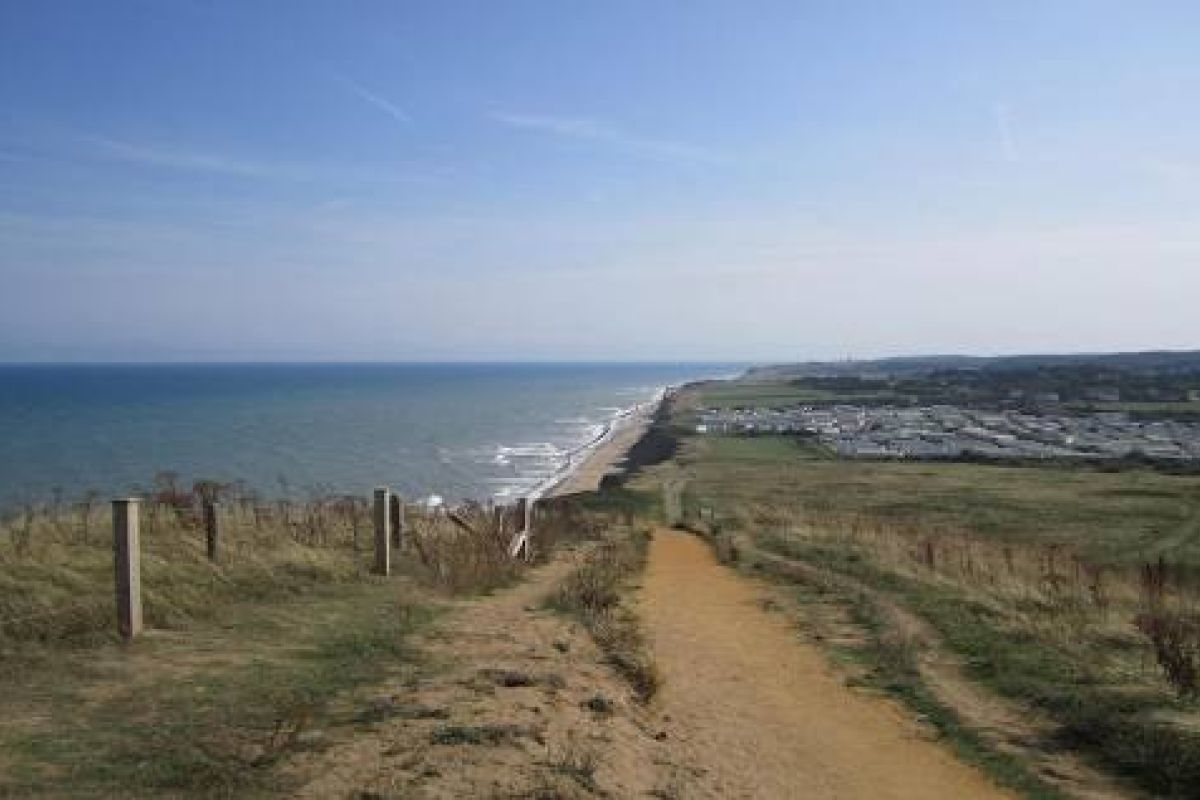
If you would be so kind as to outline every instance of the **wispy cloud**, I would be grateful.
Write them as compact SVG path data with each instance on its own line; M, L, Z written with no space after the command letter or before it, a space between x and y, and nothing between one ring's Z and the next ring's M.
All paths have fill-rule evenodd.
M676 160L714 162L722 160L714 153L704 148L680 142L643 137L630 134L608 124L591 119L539 114L497 112L490 115L492 119L509 127L604 145L640 156Z
M1008 163L1018 163L1021 159L1013 132L1010 108L1004 103L994 103L993 111L997 136L1003 157Z
M82 140L91 147L96 155L109 159L128 163L187 171L207 172L249 178L303 178L302 172L289 165L242 159L219 154L187 150L164 146L129 142L98 136L84 136Z
M343 75L338 74L337 78L351 93L367 103L382 111L396 121L406 126L410 126L413 122L412 116L398 105L382 95Z
M447 176L430 166L396 162L371 164L287 161L263 159L156 143L125 141L97 135L75 135L70 156L108 161L173 171L213 174L250 180L360 184L412 183L421 184L442 183Z

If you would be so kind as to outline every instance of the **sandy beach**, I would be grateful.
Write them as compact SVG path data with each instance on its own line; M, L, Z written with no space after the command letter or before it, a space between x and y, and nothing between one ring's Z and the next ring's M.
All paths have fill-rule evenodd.
M560 482L546 492L546 496L559 496L598 489L604 476L619 467L627 453L646 431L657 409L657 403L647 403L619 422L610 436L591 451L580 465L574 469Z

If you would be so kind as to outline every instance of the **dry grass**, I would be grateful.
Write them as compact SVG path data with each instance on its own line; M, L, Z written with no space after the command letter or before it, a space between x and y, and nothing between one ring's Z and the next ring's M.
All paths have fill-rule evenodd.
M753 561L736 546L741 535L758 548L853 578L897 600L934 626L946 645L963 659L967 676L1000 693L1048 713L1061 725L1059 737L1070 746L1088 751L1160 796L1184 795L1200 776L1200 711L1193 688L1200 651L1200 580L1197 573L1196 479L1140 473L1112 474L967 465L861 464L815 460L780 439L716 442L692 439L677 464L690 478L684 500L690 524L712 530L725 560ZM715 509L715 519L699 520L700 507Z
M355 549L349 517L336 504L325 499L308 503L276 505L267 509L232 506L222 509L221 553L216 564L207 559L204 534L191 510L147 502L141 528L143 599L147 625L157 628L178 628L195 619L210 618L224 603L292 596L311 586L352 580L366 575L366 556ZM0 545L0 654L21 642L85 642L108 637L114 617L111 529L106 509L83 510L40 509L0 528L0 543L7 537L11 546Z
M1132 675L1145 675L1147 664L1158 663L1173 686L1185 694L1195 690L1185 677L1195 657L1197 623L1200 619L1200 588L1191 569L1172 568L1164 561L1140 565L1095 563L1075 548L1067 545L993 541L968 532L927 532L919 527L857 517L845 519L795 510L786 522L758 532L757 539L764 548L785 554L803 554L832 562L844 571L853 571L856 560L903 582L957 593L985 608L1008 629L1025 631L1091 661L1091 670L1106 669L1126 680ZM1157 631L1163 635L1156 642L1149 632Z
M44 792L57 796L241 796L282 791L272 765L301 749L320 746L324 727L353 723L333 715L331 701L396 671L405 676L414 668L414 655L405 644L406 633L425 621L439 596L480 593L519 579L529 565L510 559L506 550L514 526L511 511L479 505L429 517L410 512L405 546L393 551L393 579L371 576L371 525L365 499L317 495L303 502L263 502L253 498L221 498L221 554L216 564L208 560L194 493L147 498L142 527L144 602L150 632L132 647L115 644L111 536L107 506L34 508L0 525L0 680L12 689L0 704L6 723L0 739L0 795ZM623 505L586 497L548 501L537 506L535 562L559 546L593 536L629 514ZM587 774L587 762L573 757L562 762L575 784Z
M641 570L645 562L649 538L645 529L614 529L609 537L589 553L583 564L570 574L548 602L553 608L576 617L584 624L608 660L630 684L639 700L647 702L656 694L661 682L661 677L649 653L637 618L622 602L622 588L630 576Z
M183 628L195 620L211 618L226 603L288 598L316 586L365 579L370 573L372 529L367 499L340 495L315 495L304 501L263 501L249 494L223 497L219 508L220 552L216 563L208 561L200 511L202 496L213 491L202 485L194 492L166 488L145 499L141 517L143 599L147 626L162 629ZM108 505L91 500L74 506L54 505L22 508L0 523L0 663L25 643L97 642L111 639L115 612L113 595L111 525ZM427 515L409 509L404 545L393 553L393 568L440 592L457 595L485 592L515 581L527 564L510 559L507 548L517 525L511 508L468 504L452 512ZM622 515L617 511L590 512L580 500L551 500L536 505L536 558L543 558L562 540L591 537Z

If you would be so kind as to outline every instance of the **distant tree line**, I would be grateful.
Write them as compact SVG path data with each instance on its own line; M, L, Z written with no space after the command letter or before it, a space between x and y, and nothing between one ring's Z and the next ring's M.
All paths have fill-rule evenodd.
M1008 407L1041 406L1051 402L1082 407L1102 406L1109 403L1181 403L1200 400L1200 367L1188 370L1164 369L1136 369L1110 363L1045 364L1014 366L1002 363L984 368L935 368L923 373L899 376L855 375L804 376L790 381L793 386L830 393L826 402L861 402L866 398L880 404L911 405L951 404L980 407Z

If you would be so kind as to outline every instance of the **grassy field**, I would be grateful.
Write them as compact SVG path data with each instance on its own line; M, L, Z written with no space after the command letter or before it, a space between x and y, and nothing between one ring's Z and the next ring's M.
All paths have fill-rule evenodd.
M806 403L821 402L833 396L828 392L797 387L786 383L760 383L737 381L735 382L712 382L701 384L694 392L695 404L700 407L712 408L767 407L783 407Z
M966 532L1011 542L1071 545L1095 561L1105 563L1135 563L1164 557L1175 563L1200 566L1200 477L1159 474L1149 470L1112 473L1072 469L937 463L844 461L826 457L821 448L786 437L708 437L691 438L679 457L695 477L693 485L715 504L756 515L761 522L777 512L848 518L859 515L898 525L914 524L934 533Z
M738 380L734 381L714 381L693 385L680 399L680 409L708 408L724 409L762 407L773 408L783 408L798 405L826 405L834 403L846 403L869 404L891 402L901 398L891 391L836 391L799 385L790 382Z
M38 655L25 651L18 668L10 660L4 700L0 704L5 721L0 740L0 795L115 797L122 796L254 797L287 790L271 769L294 751L320 745L323 728L354 723L352 714L334 714L330 707L335 698L349 708L366 704L350 693L387 675L412 674L419 665L406 644L407 635L428 622L432 613L428 597L407 596L380 579L322 587L285 603L237 603L226 606L222 615L175 631L152 631L131 650L128 646L43 647Z
M985 689L1053 719L1057 746L1077 751L1160 796L1188 796L1200 779L1200 715L1195 670L1200 661L1200 477L1164 475L1150 471L1103 472L1079 469L836 460L789 437L686 436L670 470L683 489L685 519L714 535L727 555L753 565L755 551L799 563L866 588L817 593L850 608L864 644L857 649L874 664L882 684L955 732L961 747L980 749L950 708L940 713L913 667L921 658L910 641L880 646L879 609L895 602L933 627L940 648L962 660L967 678ZM1032 796L1054 796L1011 771L1009 780Z
M1176 402L1131 402L1088 404L1082 407L1086 411L1127 413L1131 418L1146 421L1154 421L1171 420L1189 422L1200 421L1200 401L1180 401Z
M142 579L147 632L130 644L116 640L113 594L113 555L105 508L29 508L0 524L0 702L0 797L247 797L286 794L290 788L275 767L300 750L321 747L327 731L358 724L370 698L356 694L391 676L403 681L425 668L408 645L408 635L429 623L445 598L484 594L522 578L528 566L507 556L511 525L502 528L492 509L460 508L458 517L409 515L404 547L393 553L391 578L370 575L370 523L363 504L343 498L314 498L303 503L227 504L222 513L221 554L215 563L208 560L195 508L185 503L147 502L142 527ZM646 500L620 490L538 506L538 557L547 557L561 540L590 537L619 519L627 521Z

